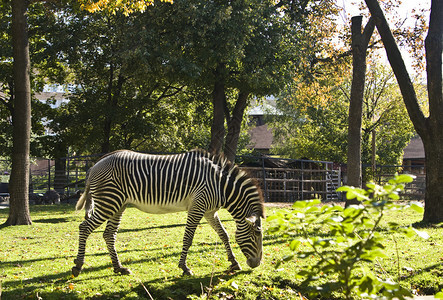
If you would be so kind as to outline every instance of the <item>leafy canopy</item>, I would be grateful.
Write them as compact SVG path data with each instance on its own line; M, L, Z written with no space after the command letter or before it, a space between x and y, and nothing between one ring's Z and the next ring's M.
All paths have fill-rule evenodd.
M79 0L82 9L84 9L92 13L100 11L106 11L110 12L114 14L119 11L123 12L124 15L128 15L137 12L142 12L146 10L146 8L153 5L155 1L153 0L97 0L99 1L91 0ZM174 0L160 0L163 2L167 2L172 3Z

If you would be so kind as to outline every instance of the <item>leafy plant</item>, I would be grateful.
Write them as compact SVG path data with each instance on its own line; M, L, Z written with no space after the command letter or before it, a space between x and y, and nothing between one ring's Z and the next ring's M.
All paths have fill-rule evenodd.
M380 223L386 212L397 210L412 209L422 214L423 208L416 204L398 204L393 201L399 199L399 192L404 190L404 184L412 181L413 177L409 175L397 175L384 185L367 184L367 190L348 186L341 187L337 191L346 193L347 199L358 199L361 203L345 208L339 205L326 205L320 206L320 200L302 201L295 202L291 210L281 210L268 217L268 221L273 221L273 225L268 229L268 233L282 233L290 240L289 244L292 254L284 257L277 265L295 258L314 258L314 262L306 269L299 272L297 276L302 280L302 286L312 295L330 296L336 293L343 293L346 299L350 299L354 296L365 298L403 299L412 296L410 291L403 288L387 274L383 274L384 279L376 273L374 266L379 263L378 259L385 257L385 240L386 233L400 233L410 237L417 234L424 238L430 237L424 232L419 231L412 227L400 227L396 222L389 222L384 234L380 232Z

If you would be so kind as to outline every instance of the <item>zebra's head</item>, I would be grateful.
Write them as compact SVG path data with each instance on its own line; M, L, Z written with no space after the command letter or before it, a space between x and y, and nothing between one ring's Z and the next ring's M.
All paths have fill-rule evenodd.
M257 267L261 264L263 249L263 233L261 221L264 216L263 196L260 188L257 182L250 177L247 173L228 161L222 156L216 156L212 158L214 163L218 166L219 176L219 186L222 187L223 205L233 216L236 223L236 240L241 250L247 259L247 264L253 268Z
M263 233L261 223L261 216L257 213L253 213L248 217L243 220L237 220L236 240L240 247L243 253L246 257L248 266L254 268L259 266L261 262L262 258L263 249Z

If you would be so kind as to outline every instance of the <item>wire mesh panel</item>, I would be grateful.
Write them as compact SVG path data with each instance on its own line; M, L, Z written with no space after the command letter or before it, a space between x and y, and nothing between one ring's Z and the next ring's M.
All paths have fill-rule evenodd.
M243 170L247 171L250 175L258 180L264 193L265 200L269 202L293 202L299 200L315 199L332 200L338 200L341 196L334 191L341 185L341 180L340 169L334 166L333 162L302 160L281 159L266 157L238 157L238 162Z

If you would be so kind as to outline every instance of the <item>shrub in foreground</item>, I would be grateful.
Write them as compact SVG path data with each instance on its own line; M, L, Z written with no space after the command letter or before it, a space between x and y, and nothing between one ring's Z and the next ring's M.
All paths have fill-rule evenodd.
M413 177L409 175L397 175L384 185L367 184L367 189L356 188L347 186L341 187L337 191L346 193L347 199L357 199L360 203L345 208L339 205L319 205L321 200L303 201L296 201L290 210L280 210L267 218L272 224L267 232L274 234L282 234L287 238L292 254L284 257L277 265L277 269L282 262L291 260L295 257L302 258L314 258L314 263L305 270L300 271L297 275L301 281L301 287L310 296L321 296L326 297L335 296L350 299L356 296L360 298L383 299L404 299L412 296L411 292L401 286L386 273L381 276L375 272L375 266L379 258L385 257L385 242L386 236L392 236L395 232L410 236L418 235L424 238L428 238L427 234L412 227L400 227L398 223L390 222L382 234L380 230L380 223L387 211L413 209L422 213L424 208L416 204L398 204L399 194L404 189L404 185L412 181Z

